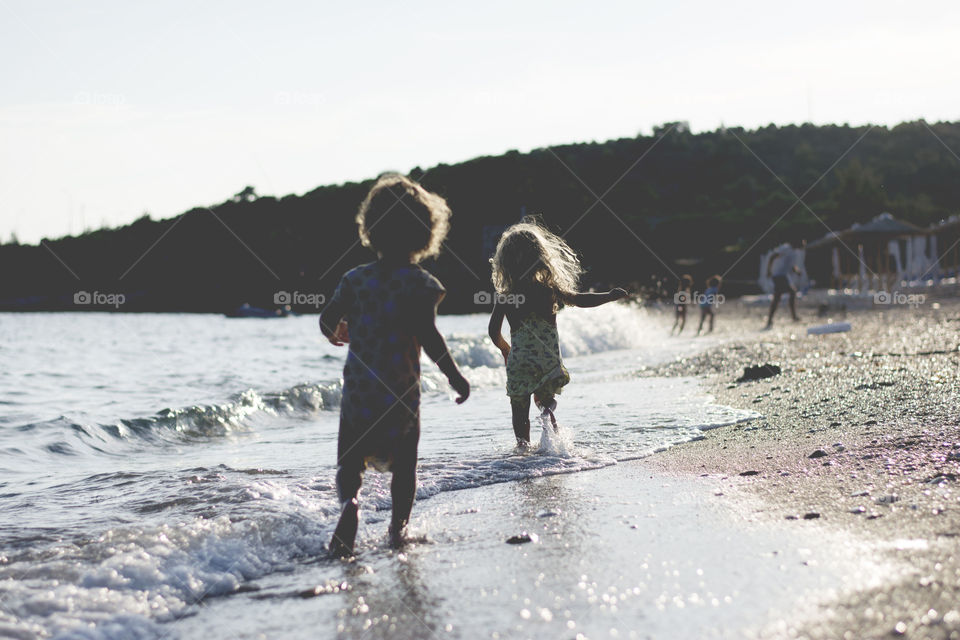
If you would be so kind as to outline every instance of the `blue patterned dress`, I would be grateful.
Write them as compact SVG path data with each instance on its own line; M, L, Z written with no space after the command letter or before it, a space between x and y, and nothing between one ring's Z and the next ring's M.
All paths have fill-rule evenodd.
M420 345L415 322L433 311L446 292L441 283L424 269L414 264L398 265L379 261L355 267L343 276L328 306L347 321L349 336L349 351L343 373L343 386L338 443L338 465L361 462L383 471L388 471L397 455L415 457L420 430Z

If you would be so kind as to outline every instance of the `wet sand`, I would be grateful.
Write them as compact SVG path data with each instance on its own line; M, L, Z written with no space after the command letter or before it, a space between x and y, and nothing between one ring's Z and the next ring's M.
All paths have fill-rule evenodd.
M824 532L813 522L800 522L785 532L776 524L741 516L745 501L725 499L719 478L669 477L639 460L596 470L538 478L441 494L417 504L412 530L415 540L400 553L388 550L384 533L389 512L367 514L358 555L350 562L324 560L291 569L302 587L291 591L289 575L270 576L248 586L248 592L210 600L192 617L174 623L172 631L183 638L314 638L319 637L412 639L429 638L657 638L758 638L795 628L821 604L841 593L878 586L887 576L907 570L902 564L875 558L860 540L842 532Z
M651 375L700 375L719 404L753 409L765 415L765 420L709 431L705 438L653 456L648 463L671 474L717 478L724 486L724 499L741 500L740 515L745 521L769 522L786 534L814 522L825 534L847 534L870 546L876 561L890 560L910 567L905 574L891 574L875 587L854 590L822 605L788 636L820 638L960 638L960 366L960 305L956 300L928 300L923 306L844 312L834 309L819 317L814 309L801 309L801 323L792 323L782 308L773 331L752 331L763 326L765 310L732 304L718 316L718 325L743 333L722 347L647 371ZM761 380L736 384L746 365L779 364L783 374ZM807 336L806 326L841 320L852 323L849 333Z

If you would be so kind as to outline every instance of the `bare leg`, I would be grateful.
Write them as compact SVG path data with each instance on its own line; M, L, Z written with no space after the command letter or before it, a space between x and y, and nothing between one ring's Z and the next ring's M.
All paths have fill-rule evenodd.
M771 327L773 323L773 317L776 310L779 304L780 298L782 294L778 289L774 293L769 312L768 316L767 327Z
M411 455L406 455L403 460L394 460L391 485L392 507L391 523L389 528L390 544L395 548L400 547L403 543L404 532L409 520L416 493L416 452Z
M685 308L681 311L679 319L680 324L677 332L678 336L683 330L685 325L686 315L686 310Z
M529 395L525 397L511 397L511 403L513 427L518 445L529 445L530 439L530 423L529 419L530 401Z
M713 331L714 327L715 312L711 309L709 312L709 326L708 333L711 333Z
M798 322L799 318L796 312L796 291L794 290L789 293L789 306L793 320Z
M697 332L698 336L702 331L703 325L708 312L705 310L701 310L701 315L699 324Z
M359 507L357 498L362 482L362 463L350 462L338 467L336 478L338 496L341 503L341 513L339 521L328 547L330 554L339 557L346 557L352 555L358 526Z

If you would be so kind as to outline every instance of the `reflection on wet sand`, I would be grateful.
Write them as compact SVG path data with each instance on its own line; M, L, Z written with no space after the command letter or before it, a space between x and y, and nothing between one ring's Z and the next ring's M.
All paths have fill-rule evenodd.
M422 580L417 554L398 552L389 562L379 563L376 571L371 567L352 563L345 572L347 580L353 587L344 607L337 612L335 623L338 637L347 638L416 640L435 636L443 627L439 620L439 611L443 601L440 597L432 595Z

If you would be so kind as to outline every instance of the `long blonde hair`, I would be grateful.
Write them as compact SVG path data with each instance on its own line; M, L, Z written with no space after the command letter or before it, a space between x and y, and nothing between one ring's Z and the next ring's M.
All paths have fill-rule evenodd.
M497 245L495 253L491 259L493 284L498 294L521 293L537 285L545 287L561 298L576 293L583 270L578 257L571 247L560 237L538 224L536 220L528 217L504 231Z

